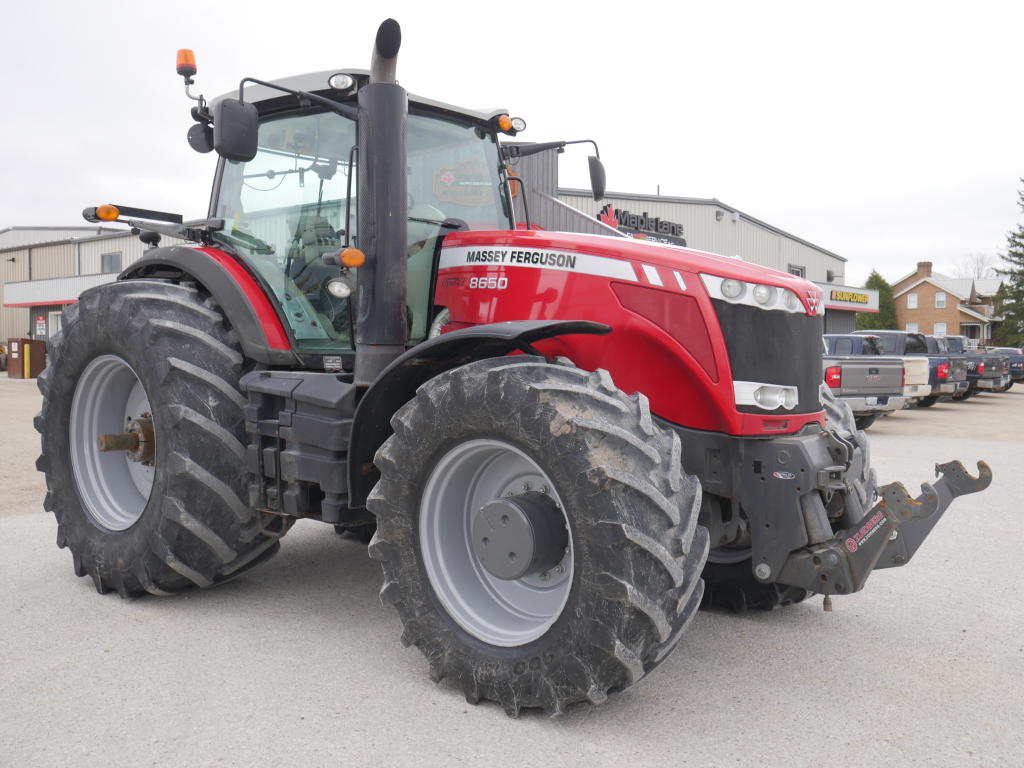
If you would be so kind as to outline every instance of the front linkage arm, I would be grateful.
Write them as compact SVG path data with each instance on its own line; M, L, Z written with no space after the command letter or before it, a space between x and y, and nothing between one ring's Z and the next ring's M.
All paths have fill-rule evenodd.
M956 497L981 491L988 487L993 476L986 462L978 461L979 477L972 477L958 460L936 466L937 482L922 484L922 494L912 499L901 483L892 483L881 488L879 501L851 529L841 530L828 540L798 549L790 553L776 581L823 594L847 594L861 590L873 569L904 565L909 560Z

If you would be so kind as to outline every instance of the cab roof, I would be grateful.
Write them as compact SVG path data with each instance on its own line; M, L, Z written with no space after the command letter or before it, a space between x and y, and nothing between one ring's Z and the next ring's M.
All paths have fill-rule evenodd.
M359 86L365 85L369 79L369 71L364 69L335 69L297 75L270 81L292 90L326 95L324 91L338 93L328 85L329 78L336 74L346 74L355 78ZM479 110L469 109L409 93L409 103L465 116L480 121L487 121L498 115L508 114L508 110L501 108ZM244 88L245 101L257 104L289 95L268 87L254 84L247 84ZM234 90L211 100L211 107L225 98L239 98L238 90ZM344 92L349 96L353 92Z

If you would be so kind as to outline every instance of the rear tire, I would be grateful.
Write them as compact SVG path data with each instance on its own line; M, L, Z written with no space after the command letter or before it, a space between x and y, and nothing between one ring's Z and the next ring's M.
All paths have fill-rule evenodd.
M708 546L707 530L697 525L700 484L681 470L679 436L654 425L644 396L622 394L604 371L590 373L534 357L520 356L479 361L447 372L425 383L391 420L394 431L374 459L382 475L367 501L379 524L369 554L383 566L382 602L394 603L404 626L402 643L416 645L428 659L433 680L451 679L474 705L482 699L498 702L511 717L525 707L539 707L555 715L574 702L602 703L609 694L640 680L673 650L700 603L703 587L700 577ZM548 493L564 537L558 546L559 568L496 582L473 540L483 506L520 493ZM496 476L494 468L518 466L521 470ZM535 582L547 574L551 584Z
M872 414L868 415L862 416L855 416L855 425L858 430L866 430L875 423L878 415Z
M776 583L763 583L754 578L750 554L744 555L744 550L712 549L703 576L706 586L704 607L722 608L737 613L749 610L769 610L799 603L808 596L808 592L802 588ZM870 449L865 433L857 429L855 418L848 404L834 396L830 388L822 384L820 391L821 403L826 415L826 428L834 431L855 443L859 450L851 471L853 478L851 489L862 508L867 509L873 499L876 483L875 472L870 467ZM705 498L705 503L729 503L714 497Z
M927 408L932 406L940 399L936 396L930 396L923 398L919 399L917 405L921 408Z
M36 467L46 475L45 508L57 517L57 545L71 549L76 576L89 575L100 593L115 589L123 598L148 592L159 595L218 584L273 556L286 527L266 536L247 500L248 484L243 408L247 400L239 390L239 378L247 366L236 337L217 306L194 287L154 281L115 282L88 291L64 315L63 329L50 340L49 365L37 379L44 405L34 424L42 437L42 453ZM131 371L149 404L156 447L149 474L152 489L133 496L124 468L138 472L122 453L96 453L93 425L105 426L110 387L88 384L105 367L125 379Z

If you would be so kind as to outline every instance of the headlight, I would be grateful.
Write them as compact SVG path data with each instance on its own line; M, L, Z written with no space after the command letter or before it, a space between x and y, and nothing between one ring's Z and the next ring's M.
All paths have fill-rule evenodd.
M326 286L328 293L335 298L342 299L348 298L352 294L354 285L347 277L338 277L329 280Z
M772 287L760 284L754 286L752 293L753 297L758 304L765 305L769 305L774 302L776 289Z
M700 277L712 299L721 299L732 303L743 304L763 309L784 311L796 314L806 314L805 307L797 295L789 289L710 275L701 273ZM819 302L819 307L823 312L823 302Z
M745 291L745 285L743 282L733 279L722 280L721 287L721 291L724 296L731 300L739 299Z
M734 394L737 405L743 405L754 406L769 411L773 411L782 408L786 410L791 410L799 404L799 394L796 386L780 385L756 382L734 381Z

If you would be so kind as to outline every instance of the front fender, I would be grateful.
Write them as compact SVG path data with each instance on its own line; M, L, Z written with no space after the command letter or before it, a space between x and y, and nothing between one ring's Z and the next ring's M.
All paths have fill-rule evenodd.
M354 509L364 506L367 495L375 483L378 474L372 464L375 453L391 433L390 420L394 413L414 396L417 389L428 380L443 372L481 359L504 356L512 352L539 354L532 344L551 337L580 334L605 335L611 332L611 327L593 321L533 320L478 325L458 330L429 339L404 353L387 367L362 396L354 415L350 441L348 469L349 477L349 506Z
M144 256L119 275L118 280L162 277L179 278L187 276L199 283L208 291L224 313L239 338L245 356L267 365L294 366L300 362L287 333L271 301L257 280L238 261L219 249L206 247L171 246L148 250Z

